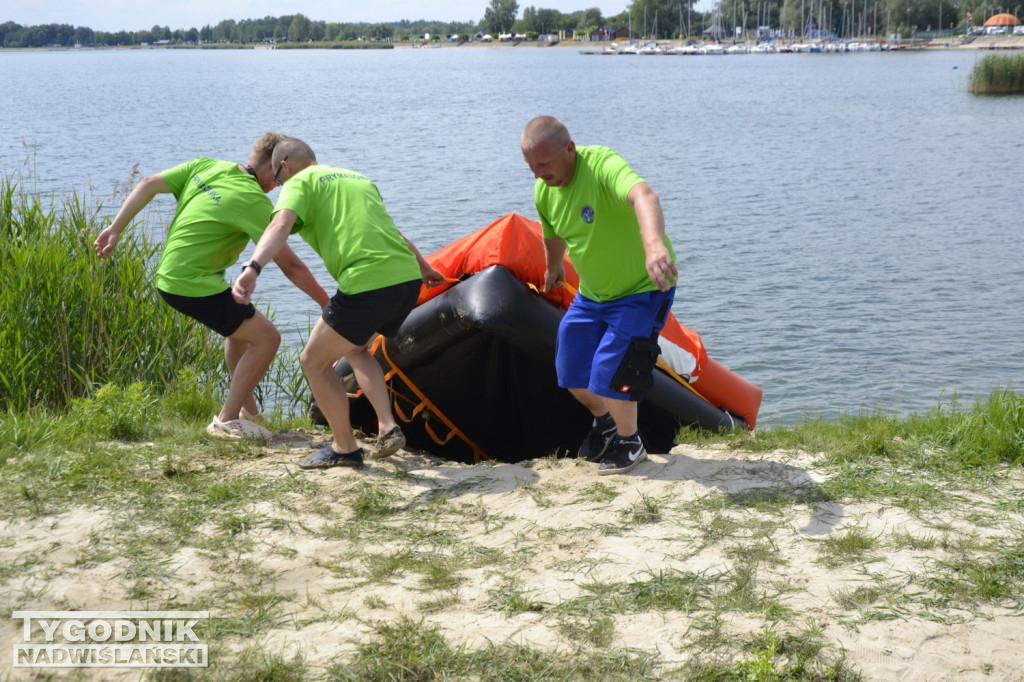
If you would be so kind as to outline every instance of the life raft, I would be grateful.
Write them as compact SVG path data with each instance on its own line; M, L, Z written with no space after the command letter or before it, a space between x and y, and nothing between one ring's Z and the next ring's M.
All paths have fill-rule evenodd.
M449 285L422 290L419 301L394 338L377 337L371 349L385 372L394 411L410 445L453 461L476 462L489 458L509 462L574 452L591 427L592 415L558 385L553 365L557 327L578 286L578 274L566 258L566 287L541 293L546 266L540 224L512 213L428 256L427 261L450 279ZM659 340L661 352L652 390L639 404L638 425L650 453L670 451L680 426L714 430L754 427L763 392L709 357L697 333L684 327L670 314ZM375 432L375 415L366 398L360 394L349 366L343 359L335 369L349 388L352 423L366 432Z

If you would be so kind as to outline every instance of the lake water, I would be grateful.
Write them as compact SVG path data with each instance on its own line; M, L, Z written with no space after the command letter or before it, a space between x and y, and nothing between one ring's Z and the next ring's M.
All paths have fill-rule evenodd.
M981 55L972 51L702 56L584 56L569 48L447 48L435 50L353 51L188 51L0 52L0 155L3 170L44 193L80 192L117 209L114 187L123 186L133 166L148 175L200 154L243 161L257 135L270 129L307 139L322 162L361 170L377 183L398 226L427 254L513 210L534 219L531 176L518 149L520 130L531 117L547 112L565 120L578 144L606 144L619 150L660 195L682 274L674 311L682 323L700 333L711 356L765 390L759 425L771 426L868 411L922 414L955 392L967 402L1024 380L1024 201L1024 97L975 97L965 91L970 71ZM289 343L296 344L317 311L275 271L261 279L262 304L272 306ZM164 222L174 204L162 198L148 215ZM313 256L309 263L330 291L330 280Z

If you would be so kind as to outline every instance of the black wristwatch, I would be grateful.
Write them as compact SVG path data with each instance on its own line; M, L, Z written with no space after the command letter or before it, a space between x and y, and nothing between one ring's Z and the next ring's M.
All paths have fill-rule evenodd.
M261 274L262 270L262 266L254 259L242 264L241 268L243 272L247 268L251 267L256 271L257 275Z

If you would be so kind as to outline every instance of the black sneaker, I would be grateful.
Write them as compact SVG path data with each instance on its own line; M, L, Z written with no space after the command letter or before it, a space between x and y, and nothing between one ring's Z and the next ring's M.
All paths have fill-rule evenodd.
M616 425L609 412L601 416L594 419L593 426L578 451L577 457L592 462L600 462L616 433Z
M336 453L329 443L323 449L312 455L297 462L298 468L308 470L329 468L337 466L344 466L358 468L363 467L363 453L361 448L349 453Z
M599 468L598 475L620 474L627 473L646 458L646 452L638 433L626 438L619 436L614 437L605 454L604 459Z

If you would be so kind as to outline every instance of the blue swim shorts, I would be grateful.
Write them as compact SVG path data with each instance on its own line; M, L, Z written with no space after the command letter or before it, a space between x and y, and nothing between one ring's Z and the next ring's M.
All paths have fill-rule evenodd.
M556 344L556 369L559 386L569 389L585 388L597 395L614 399L640 401L653 385L653 372L660 350L656 341L673 301L675 292L673 288L666 292L654 291L635 294L612 301L600 303L578 294L560 323Z

